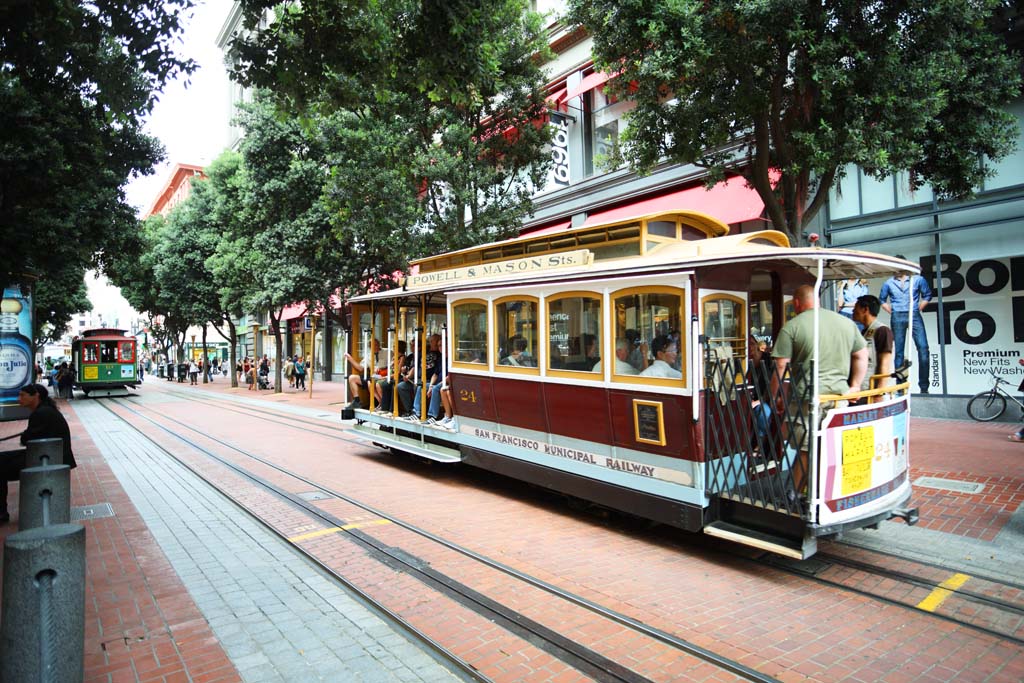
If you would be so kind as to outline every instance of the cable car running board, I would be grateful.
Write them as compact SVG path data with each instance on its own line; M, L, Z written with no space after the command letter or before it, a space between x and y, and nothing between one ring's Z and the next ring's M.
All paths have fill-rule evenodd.
M459 450L392 433L371 422L364 422L350 427L355 431L366 436L376 443L421 457L448 464L459 463L463 460Z
M817 549L817 540L813 538L805 538L801 545L792 540L722 521L713 521L704 528L704 533L733 542L753 547L798 560L806 559L814 554Z

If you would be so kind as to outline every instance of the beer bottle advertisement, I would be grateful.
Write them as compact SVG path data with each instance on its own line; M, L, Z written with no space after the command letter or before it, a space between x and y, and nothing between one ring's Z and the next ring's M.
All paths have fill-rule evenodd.
M23 294L18 286L12 286L5 289L0 304L0 405L16 405L19 390L30 382L32 370L31 315L31 299Z

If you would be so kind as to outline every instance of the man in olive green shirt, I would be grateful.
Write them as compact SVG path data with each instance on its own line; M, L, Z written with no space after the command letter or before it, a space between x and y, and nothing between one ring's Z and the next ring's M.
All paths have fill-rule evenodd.
M846 395L859 389L867 371L868 352L864 338L851 320L828 309L819 309L819 356L817 360L820 394ZM789 364L803 368L812 360L814 349L814 311L816 303L813 286L802 285L796 289L793 299L796 315L781 330L773 348L773 356L777 372L773 374L771 395L779 397L777 409L785 412L786 405L777 389L778 377L782 375ZM790 442L795 446L799 444L800 453L793 467L794 486L798 493L806 488L808 439L811 430L808 426L790 435ZM801 397L806 382L812 381L809 372L800 372L790 380L797 385L790 388L792 393ZM803 422L808 423L810 410L808 406L804 405L799 409L805 412Z

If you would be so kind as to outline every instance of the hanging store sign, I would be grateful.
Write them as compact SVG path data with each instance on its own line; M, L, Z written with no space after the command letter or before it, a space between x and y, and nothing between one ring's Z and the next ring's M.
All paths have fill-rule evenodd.
M454 269L416 274L405 278L403 285L406 290L442 284L451 284L455 285L507 275L539 273L538 272L591 265L593 258L590 250L583 249L510 260L498 261Z
M550 182L561 187L570 185L569 126L569 119L557 112L549 112L550 124L553 130L550 155L553 163L550 175Z

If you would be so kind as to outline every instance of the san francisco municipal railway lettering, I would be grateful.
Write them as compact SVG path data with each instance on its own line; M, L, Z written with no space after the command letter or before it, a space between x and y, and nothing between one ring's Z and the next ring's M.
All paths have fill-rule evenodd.
M546 443L542 443L537 440L499 433L479 428L473 428L472 432L474 436L504 444L527 449L543 454L577 461L652 478L657 478L655 467L634 462L594 454L579 450Z

